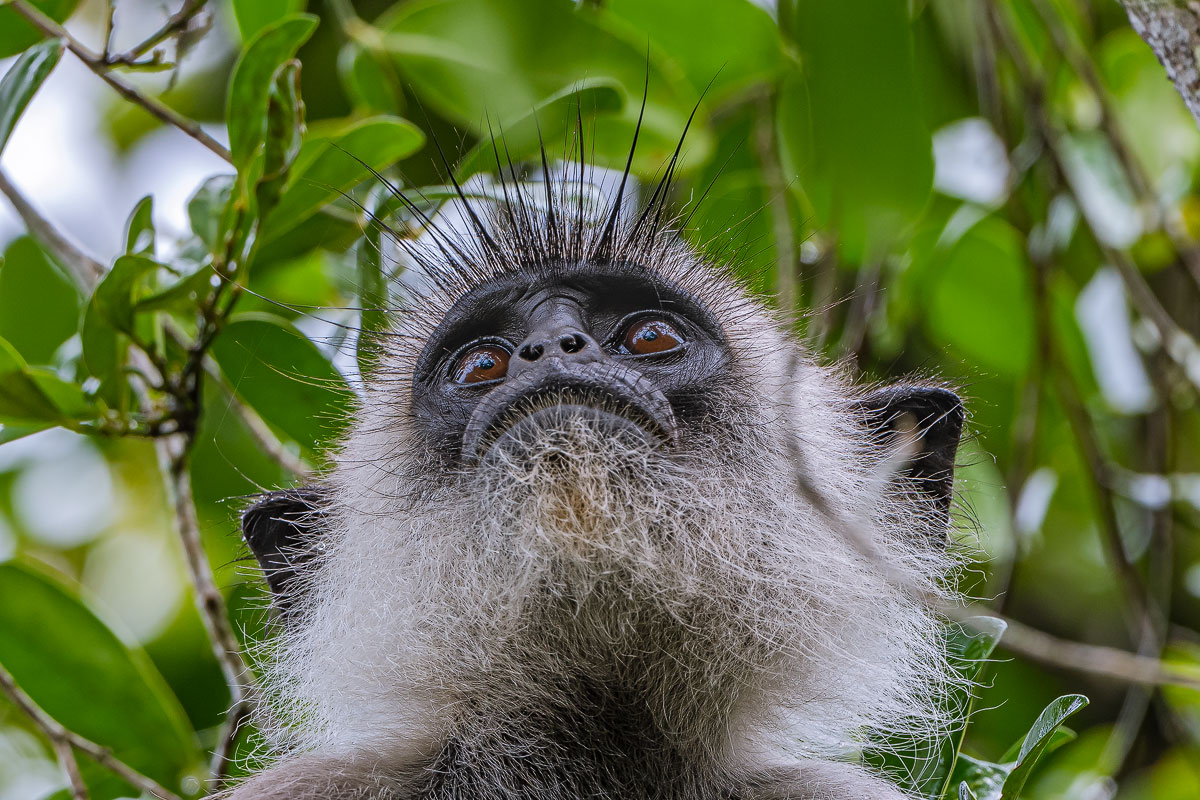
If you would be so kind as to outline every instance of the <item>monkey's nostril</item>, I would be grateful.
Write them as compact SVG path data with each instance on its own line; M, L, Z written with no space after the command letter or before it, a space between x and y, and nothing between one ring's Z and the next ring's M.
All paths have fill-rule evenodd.
M524 360L529 361L535 361L540 358L544 351L543 345L537 344L528 344L519 349L518 356Z
M564 353L571 354L578 352L584 348L587 343L585 338L579 333L564 334L559 340L559 344Z

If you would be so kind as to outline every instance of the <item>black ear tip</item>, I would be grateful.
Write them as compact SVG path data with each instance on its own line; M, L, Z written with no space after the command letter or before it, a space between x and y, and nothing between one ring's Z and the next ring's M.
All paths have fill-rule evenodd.
M932 383L914 383L882 388L859 400L857 406L867 422L871 438L880 443L891 443L903 428L915 425L919 435L919 450L901 472L901 478L909 481L912 487L934 502L943 513L948 513L953 493L954 462L966 417L965 406L957 393L945 385Z
M274 492L261 496L243 512L241 519L243 535L247 544L262 568L268 583L280 601L285 593L289 583L306 560L313 538L321 526L326 509L325 497L320 489L302 488Z

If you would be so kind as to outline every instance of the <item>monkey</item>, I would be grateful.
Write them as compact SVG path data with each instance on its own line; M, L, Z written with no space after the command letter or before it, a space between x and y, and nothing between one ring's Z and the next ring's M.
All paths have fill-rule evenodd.
M406 264L403 314L378 340L378 356L332 465L312 487L267 493L243 514L243 532L272 592L276 633L261 645L261 727L274 761L225 795L232 800L638 800L901 800L905 792L863 764L863 753L892 738L934 734L956 723L944 700L957 680L931 598L954 603L957 555L949 540L954 464L966 414L957 392L934 380L865 387L804 349L787 317L747 290L727 267L686 242L685 222L666 200L675 166L634 206L628 168L608 178L566 161L555 173L542 154L541 174L497 173L490 201L463 194L416 238L394 237Z

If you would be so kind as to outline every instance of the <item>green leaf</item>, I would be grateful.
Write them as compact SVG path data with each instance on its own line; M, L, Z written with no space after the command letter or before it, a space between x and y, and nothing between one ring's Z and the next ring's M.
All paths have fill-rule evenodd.
M817 225L837 231L839 249L851 263L877 259L891 248L921 214L931 194L933 174L932 141L922 116L920 90L915 74L907 6L902 0L799 0L794 26L805 69L803 81L798 75L784 82L777 113L781 147L788 178L799 176L795 186L806 195L815 212Z
M195 310L213 284L216 275L210 267L204 266L195 272L180 279L166 288L137 301L133 308L135 313L155 311L165 311L186 312Z
M536 0L429 0L396 5L377 20L384 46L392 56L405 80L436 112L484 137L488 134L486 119L517 119L541 102L584 81L610 79L624 88L625 94L640 101L625 104L623 114L597 118L587 131L587 152L603 165L624 165L639 112L641 97L648 78L646 110L635 161L636 169L651 173L670 157L687 118L696 103L698 93L652 50L648 61L646 36L608 15L573 3ZM689 136L689 161L699 161L711 145L701 121Z
M292 59L296 51L311 35L317 24L319 18L305 14L297 14L282 19L264 27L247 46L235 66L228 90L226 114L233 163L240 173L246 170L264 142L267 131L267 110L268 98L276 73L284 63Z
M544 100L528 113L510 121L497 125L495 132L498 140L494 148L490 137L486 137L465 155L455 170L460 183L475 173L506 169L509 157L515 165L539 153L539 143L561 141L569 130L575 128L576 107L591 115L619 113L623 110L625 99L620 85L609 79L592 79L569 87Z
M13 424L0 422L0 445L17 440L52 427L53 425L46 423Z
M112 268L97 286L91 301L95 306L102 320L118 331L129 334L134 331L134 312L135 294L143 278L157 271L161 267L158 263L144 256L132 255L125 255L117 258Z
M155 254L155 232L153 220L153 198L150 194L141 199L132 212L127 224L126 243L125 251L127 255L144 256L153 258Z
M184 713L164 681L141 651L127 647L68 589L33 568L12 562L0 566L0 662L39 706L67 728L107 748L133 768L178 791L181 777L197 768L199 757Z
M1006 222L989 216L973 225L954 242L939 248L927 265L915 265L921 274L919 291L923 294L924 320L934 341L951 344L959 354L990 369L1012 376L1024 375L1033 353L1035 330L1031 273L1022 236ZM955 224L953 217L946 230Z
M784 63L783 42L777 25L765 9L745 0L705 0L700 13L682 13L678 0L607 0L603 5L604 11L634 28L680 65L694 88L703 89L712 82L708 97L715 102L732 92L772 78L779 72Z
M951 784L959 786L958 797L962 797L962 786L965 784L970 792L980 800L1001 800L1003 783L1008 775L1008 766L983 761L964 754L959 754L954 770Z
M399 115L405 105L399 77L393 64L388 59L354 42L348 42L340 51L338 61L339 76L347 94L358 108L373 113Z
M0 81L0 152L1 154L19 118L34 95L59 61L65 46L62 40L52 39L34 46L24 53L8 70ZM11 11L0 8L0 15Z
M21 52L43 39L44 35L13 8L0 3L0 59L9 57ZM55 22L62 23L71 15L79 4L79 0L29 0L30 4L52 18Z
M1003 784L1003 796L1009 800L1014 800L1019 797L1038 760L1055 739L1056 731L1065 720L1089 704L1088 698L1075 694L1060 697L1047 706L1039 716L1024 739L1010 773Z
M249 41L265 27L284 17L304 10L306 0L232 0L232 4L235 20L243 41Z
M258 214L261 219L276 205L290 169L300 150L304 129L304 106L300 96L300 62L293 59L279 69L272 84L268 101L267 132L265 143L262 175L255 187Z
M44 392L17 351L6 340L0 339L0 423L23 423L43 421L55 422L62 420L64 416L53 400Z
M59 346L76 332L82 300L74 284L44 253L32 238L24 235L9 244L0 263L0 337L6 338L27 362L38 364L50 364Z
M296 161L294 173L278 204L265 223L261 238L264 243L269 242L300 225L333 200L371 176L371 171L358 160L365 162L371 169L382 170L418 150L424 142L424 135L412 124L399 118L377 117L355 123L339 134L328 139L315 139L305 142Z
M386 312L388 305L387 280L382 267L382 235L379 225L370 225L357 247L356 260L358 276L360 315L360 331L356 347L356 356L361 374L368 374L374 366L378 343L372 335L387 328Z
M312 342L284 319L265 314L248 314L237 317L222 330L213 343L211 352L238 396L256 410L271 426L299 444L309 455L316 454L346 430L350 413L351 394L342 376Z
M229 203L232 195L235 179L233 175L215 175L205 180L189 200L187 207L188 218L193 232L207 247L210 253L216 252L220 245L221 222L223 211Z

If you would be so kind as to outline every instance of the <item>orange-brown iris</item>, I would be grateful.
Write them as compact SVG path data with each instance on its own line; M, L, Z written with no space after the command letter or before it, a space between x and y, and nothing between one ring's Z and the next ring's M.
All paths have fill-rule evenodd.
M627 329L622 342L623 349L630 354L640 355L665 352L679 347L683 341L683 336L666 320L654 318L637 320Z
M511 355L501 346L494 344L484 344L472 348L460 357L453 370L453 377L456 382L462 384L469 384L495 380L505 377Z

